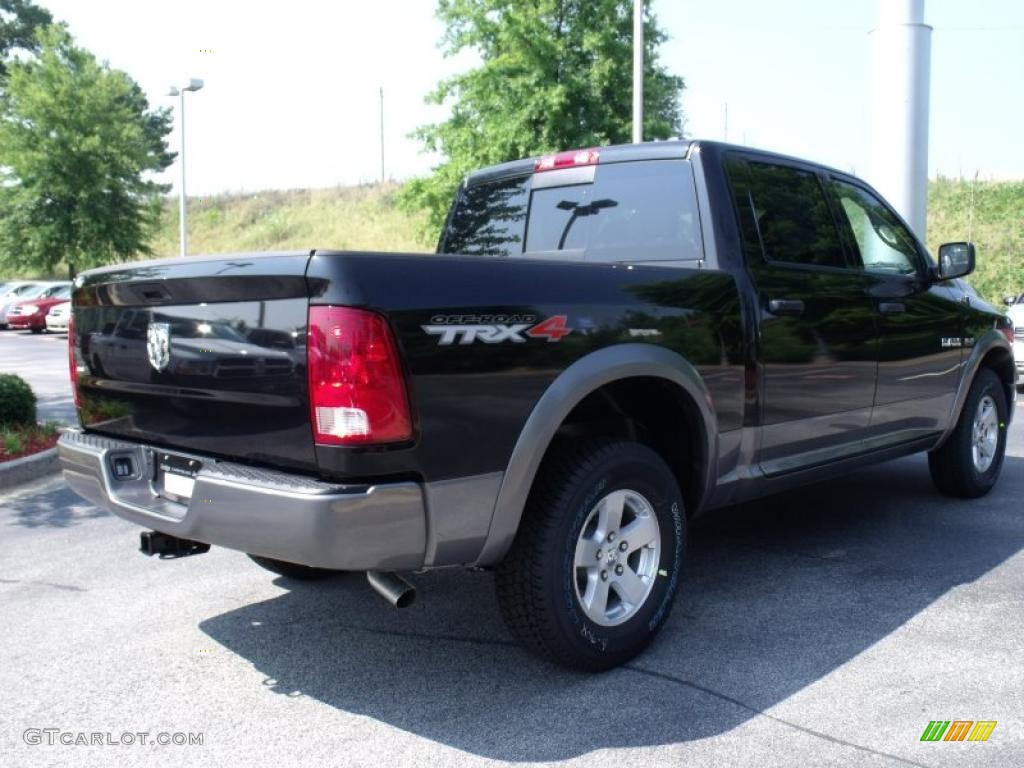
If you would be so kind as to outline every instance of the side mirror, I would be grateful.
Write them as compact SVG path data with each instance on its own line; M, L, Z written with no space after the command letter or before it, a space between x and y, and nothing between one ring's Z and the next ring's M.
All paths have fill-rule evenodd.
M1003 304L1006 306L1012 306L1016 304L1018 297L1012 295L1008 295L1003 297Z
M973 243L967 242L957 242L940 245L939 252L938 280L948 280L963 277L973 272L975 268L975 247Z

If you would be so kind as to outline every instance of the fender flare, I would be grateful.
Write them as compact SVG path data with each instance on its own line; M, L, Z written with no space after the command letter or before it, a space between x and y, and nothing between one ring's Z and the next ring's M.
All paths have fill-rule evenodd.
M1003 349L1013 358L1013 350L1006 338L999 330L993 328L988 330L977 339L968 357L962 364L962 374L954 400L947 426L941 437L932 450L937 449L947 442L957 425L969 392L983 360L990 352L996 349ZM1012 397L1008 414L1007 422L1012 420L1014 411Z
M703 490L705 499L713 488L717 458L717 421L712 400L702 378L693 365L676 352L655 345L630 343L606 347L577 360L555 379L536 404L521 431L504 474L494 507L486 540L475 565L484 566L499 563L510 548L522 517L526 501L542 459L559 427L574 407L590 394L608 383L632 377L648 377L664 379L680 386L692 401L702 422L705 461Z

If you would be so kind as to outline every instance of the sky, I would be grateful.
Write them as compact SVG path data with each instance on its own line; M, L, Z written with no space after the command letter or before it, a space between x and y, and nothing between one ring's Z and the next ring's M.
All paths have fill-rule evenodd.
M444 119L446 109L423 101L440 79L473 66L471 53L445 59L437 44L444 29L434 17L434 0L290 0L286 3L257 0L38 0L99 58L130 74L148 94L152 106L173 106L177 122L179 100L166 95L169 87L196 76L206 81L203 90L185 96L188 195L345 185L374 181L381 177L379 91L384 88L385 175L396 180L426 173L435 162L409 134L418 125ZM871 52L869 34L878 17L878 0L648 0L670 39L661 49L661 63L687 81L682 98L687 137L721 139L800 156L864 175L869 181ZM1024 178L1024 3L1019 0L925 0L925 21L932 26L931 99L929 173L956 177ZM177 191L180 170L177 162L161 177ZM169 145L176 152L181 144L177 124Z

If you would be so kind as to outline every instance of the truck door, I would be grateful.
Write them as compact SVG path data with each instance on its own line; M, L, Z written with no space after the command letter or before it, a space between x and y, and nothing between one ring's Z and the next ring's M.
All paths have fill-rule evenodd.
M965 336L963 316L966 309L946 283L932 284L928 274L929 260L922 246L894 212L879 197L855 179L832 177L828 182L841 213L840 220L867 276L879 330L879 369L872 428L883 442L902 442L942 430L949 418L959 379Z
M869 277L848 261L821 176L815 168L756 155L732 157L725 162L741 226L747 270L757 295L760 378L760 465L767 474L774 475L831 461L861 451L869 427L876 380L877 358L874 309L868 293Z

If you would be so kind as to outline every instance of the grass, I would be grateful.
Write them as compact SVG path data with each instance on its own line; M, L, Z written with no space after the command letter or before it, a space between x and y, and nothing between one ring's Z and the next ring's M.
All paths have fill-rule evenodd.
M58 429L59 425L55 422L47 422L42 424L26 425L0 425L0 462L8 461L45 450L54 446L59 435Z
M353 250L420 251L432 248L418 237L423 218L400 211L393 200L398 184L390 183L344 188L277 191L189 199L189 253L214 253L273 250L307 250L314 247ZM157 256L177 255L179 247L177 199L168 199L162 224L151 245Z
M998 182L977 182L973 194L972 207L972 182L941 178L929 185L928 242L930 250L935 254L941 242L972 239L977 246L978 264L976 272L968 279L982 296L999 308L1004 295L1024 293L1024 181Z

